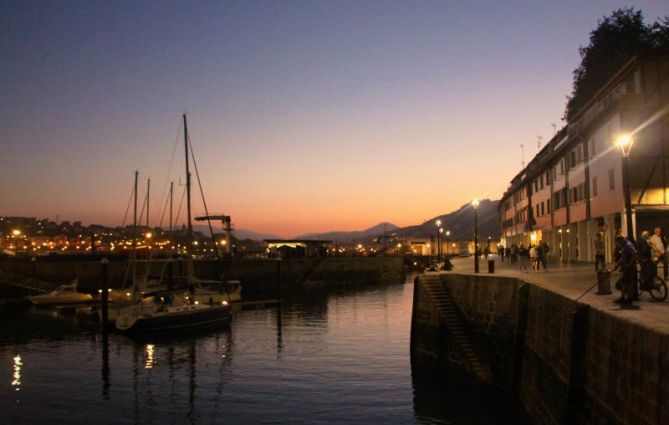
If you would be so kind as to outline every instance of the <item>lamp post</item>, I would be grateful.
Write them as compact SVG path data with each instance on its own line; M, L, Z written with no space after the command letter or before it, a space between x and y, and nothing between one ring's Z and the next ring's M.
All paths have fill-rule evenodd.
M627 238L633 238L634 236L632 217L632 213L631 198L629 176L629 156L634 140L631 135L627 134L620 135L617 140L617 144L622 154L622 178L625 213Z
M441 261L441 244L440 235L443 230L441 227L441 220L437 219L435 223L436 227L437 227L436 231L437 241L437 261Z
M446 254L447 258L449 254L449 240L450 232L448 229L446 232Z
M477 250L478 244L478 222L477 211L479 204L479 200L475 198L472 202L472 206L474 210L474 269L475 273L479 273L479 267L478 248Z

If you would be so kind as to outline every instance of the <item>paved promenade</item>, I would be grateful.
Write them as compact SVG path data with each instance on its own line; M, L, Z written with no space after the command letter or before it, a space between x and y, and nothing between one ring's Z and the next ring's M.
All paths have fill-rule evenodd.
M614 287L615 282L621 274L617 271L611 275L611 295L596 295L597 289L596 283L597 279L593 264L563 264L555 261L549 262L548 272L540 271L519 272L518 263L501 262L497 256L492 256L495 260L495 275L502 276L515 277L544 288L548 289L572 299L580 298L580 302L587 303L592 307L624 319L637 323L661 333L669 334L669 298L663 302L655 302L647 292L643 292L633 309L624 308L613 302L621 295ZM468 274L474 274L474 257L451 259L455 270L445 273ZM480 263L480 275L488 275L488 262L482 259Z

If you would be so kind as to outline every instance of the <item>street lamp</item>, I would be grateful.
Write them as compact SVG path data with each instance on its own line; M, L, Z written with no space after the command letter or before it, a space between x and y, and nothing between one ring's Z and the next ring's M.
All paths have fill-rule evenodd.
M474 199L471 204L474 210L474 259L475 257L474 265L474 269L475 273L479 273L479 269L478 248L477 250L478 244L478 221L477 212L479 205L479 199Z
M627 238L634 238L633 232L632 215L631 198L629 176L629 156L634 140L630 134L624 134L619 136L616 142L622 154L622 178L624 201L625 208L626 226Z
M450 232L448 229L446 232L446 250L447 250L446 254L448 257L449 251L449 245L448 247L449 241Z
M437 261L441 261L441 245L440 234L443 230L441 228L441 220L439 219L437 220L436 220L435 224L437 228Z

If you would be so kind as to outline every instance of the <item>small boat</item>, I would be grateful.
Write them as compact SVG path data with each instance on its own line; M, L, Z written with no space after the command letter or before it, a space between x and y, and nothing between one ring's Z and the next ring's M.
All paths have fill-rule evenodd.
M93 299L92 295L85 293L81 293L76 290L78 283L75 279L75 282L67 285L63 285L48 293L34 296L29 296L28 298L33 305L51 305L74 304L91 302Z

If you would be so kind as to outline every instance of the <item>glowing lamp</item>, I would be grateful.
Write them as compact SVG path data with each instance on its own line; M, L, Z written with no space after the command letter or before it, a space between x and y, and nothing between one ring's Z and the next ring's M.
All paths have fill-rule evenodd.
M623 157L627 157L630 153L634 140L630 134L622 134L617 139L616 143L622 153Z

